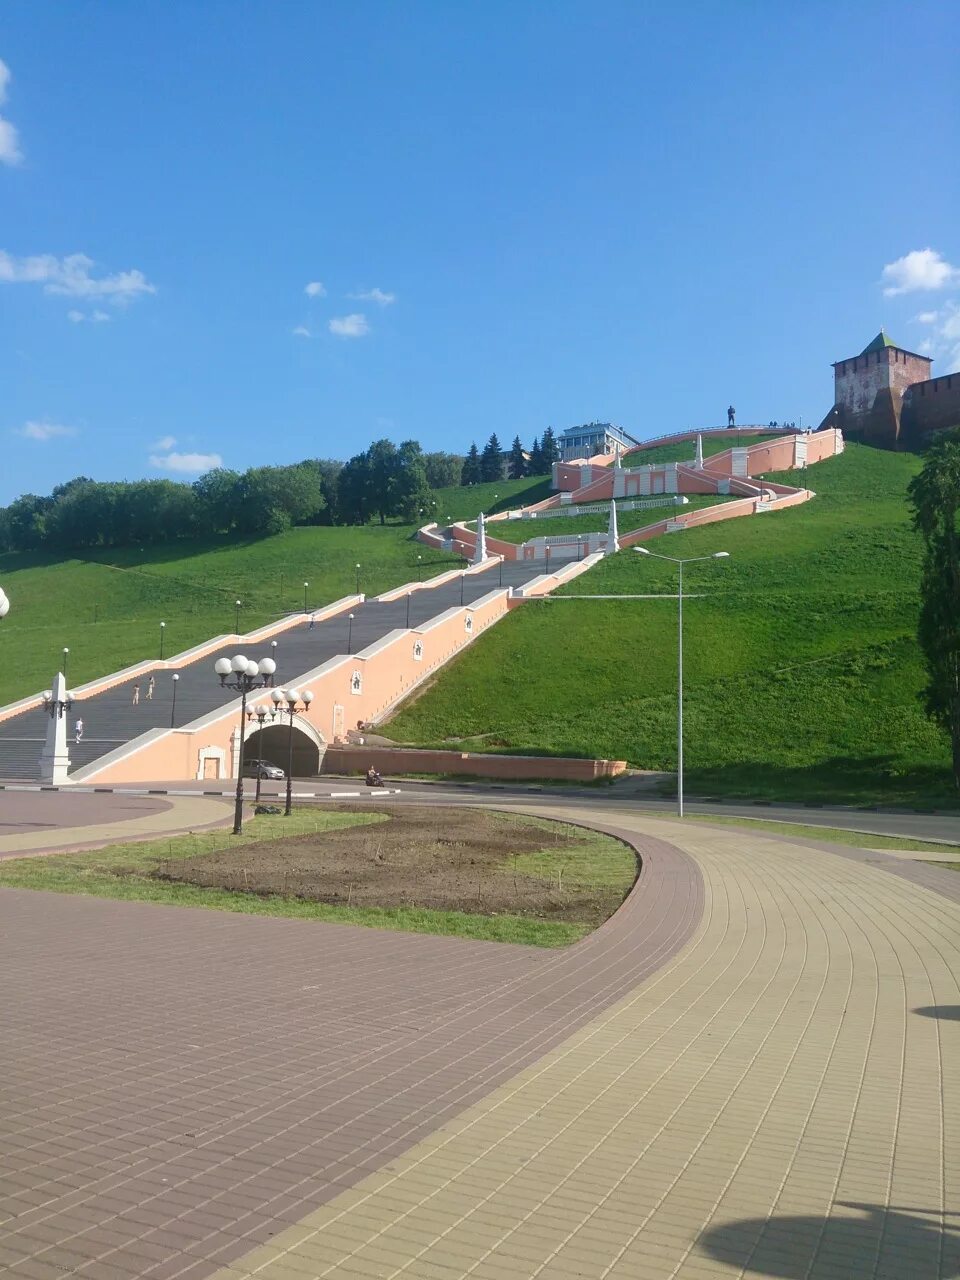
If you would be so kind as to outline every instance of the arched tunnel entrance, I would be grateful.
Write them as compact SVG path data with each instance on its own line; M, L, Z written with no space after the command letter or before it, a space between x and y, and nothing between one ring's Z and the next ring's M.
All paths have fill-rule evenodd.
M290 748L290 729L288 723L284 722L257 728L247 736L244 746L244 760L263 759L287 772ZM320 747L312 735L305 730L295 717L293 725L291 776L303 778L318 776L320 763Z

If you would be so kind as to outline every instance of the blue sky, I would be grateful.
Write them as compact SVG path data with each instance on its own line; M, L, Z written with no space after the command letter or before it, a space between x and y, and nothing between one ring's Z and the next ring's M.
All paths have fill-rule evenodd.
M939 374L960 366L960 118L955 61L960 25L955 3L563 3L223 3L11 2L0 16L0 421L7 448L0 503L82 473L101 479L162 475L191 479L214 456L231 468L317 456L347 457L381 435L459 451L497 431L502 442L591 419L615 420L640 437L720 421L732 400L742 421L819 420L831 405L831 361L861 350L882 324L904 346L931 350Z

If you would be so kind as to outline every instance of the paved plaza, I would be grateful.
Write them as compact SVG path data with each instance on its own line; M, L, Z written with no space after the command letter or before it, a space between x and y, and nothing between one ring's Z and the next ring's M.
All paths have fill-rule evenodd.
M0 1268L19 1278L290 1280L317 1277L408 1277L412 1280L765 1277L805 1280L944 1280L960 1272L960 876L920 860L644 815L554 800L555 812L630 838L644 862L637 888L614 918L575 948L553 951L12 890L0 893L4 971L0 1076Z

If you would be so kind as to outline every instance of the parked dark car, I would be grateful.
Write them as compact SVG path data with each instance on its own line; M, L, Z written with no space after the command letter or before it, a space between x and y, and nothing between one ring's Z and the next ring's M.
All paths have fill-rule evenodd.
M274 780L284 780L286 776L285 771L271 762L263 759L254 759L244 761L243 775L247 777Z

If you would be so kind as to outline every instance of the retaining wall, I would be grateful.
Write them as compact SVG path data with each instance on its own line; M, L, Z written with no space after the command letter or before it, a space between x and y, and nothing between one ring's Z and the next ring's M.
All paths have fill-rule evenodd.
M450 774L509 780L538 780L591 781L605 777L614 777L624 772L627 762L599 759L511 756L438 750L337 745L326 748L321 772L336 774L362 773L371 766L387 775L422 774Z

